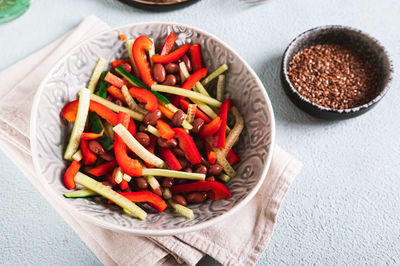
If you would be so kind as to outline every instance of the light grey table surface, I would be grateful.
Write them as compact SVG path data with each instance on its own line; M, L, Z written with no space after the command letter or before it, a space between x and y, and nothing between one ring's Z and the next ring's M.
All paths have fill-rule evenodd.
M277 143L304 163L304 169L294 182L282 206L274 233L269 246L259 261L259 265L297 265L301 264L400 265L400 96L398 75L400 55L400 2L395 0L336 0L270 0L262 5L249 7L241 0L203 0L185 9L162 13L148 12L133 8L113 0L35 0L26 14L14 21L0 26L0 71L52 41L74 27L87 15L94 14L112 26L145 21L175 21L193 25L215 34L234 48L255 70L264 84L274 107L277 129ZM312 118L295 107L284 95L279 80L279 67L282 53L289 42L298 34L312 27L328 24L339 24L352 26L364 30L377 38L385 45L391 56L395 70L393 86L381 103L372 111L358 118L339 122L326 122ZM0 265L99 265L99 261L93 254L4 154L0 152ZM212 260L206 259L203 264L213 264Z

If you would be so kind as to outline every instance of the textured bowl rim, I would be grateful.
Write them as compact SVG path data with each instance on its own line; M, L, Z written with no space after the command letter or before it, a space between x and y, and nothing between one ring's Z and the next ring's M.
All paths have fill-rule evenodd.
M301 100L303 100L305 104L309 104L316 108L320 111L324 111L336 113L340 114L345 113L354 113L370 107L379 102L386 94L390 88L392 83L393 77L393 63L390 57L388 52L383 44L379 40L367 33L359 29L353 27L341 25L324 25L322 26L318 26L305 31L295 37L289 44L285 50L282 59L282 71L284 75L285 79L289 86L292 92L299 96ZM381 47L384 54L388 60L390 68L389 73L388 81L386 85L378 95L368 102L362 105L350 108L344 109L337 109L324 107L312 102L308 99L299 93L293 86L288 76L288 66L287 59L289 50L305 35L311 32L321 31L322 30L332 29L334 28L356 32L365 36L371 40L377 45Z
M52 68L41 83L35 95L31 111L30 124L30 140L33 162L36 173L40 176L39 180L42 184L44 188L60 206L64 207L76 214L85 220L104 228L120 232L131 233L135 235L150 236L163 236L187 233L200 230L212 225L226 218L236 212L250 201L258 191L265 179L271 162L275 144L275 119L272 105L264 86L258 76L245 60L228 45L224 42L212 34L198 28L185 24L173 22L165 22L154 21L150 22L133 23L111 28L100 32L76 45L65 54ZM42 174L37 154L38 149L36 139L37 117L35 112L38 108L40 98L44 90L44 86L50 77L61 63L77 49L86 43L91 41L101 35L110 32L119 30L128 27L132 27L144 25L153 25L151 24L185 27L190 28L214 39L231 52L239 59L254 77L257 85L261 90L261 92L264 97L271 120L270 122L271 128L270 137L271 135L271 142L266 162L261 173L260 178L254 187L244 199L229 210L221 215L204 222L194 225L181 228L171 229L150 229L146 230L142 229L134 229L121 226L105 221L100 220L87 214L81 212L63 200L60 196L45 180Z

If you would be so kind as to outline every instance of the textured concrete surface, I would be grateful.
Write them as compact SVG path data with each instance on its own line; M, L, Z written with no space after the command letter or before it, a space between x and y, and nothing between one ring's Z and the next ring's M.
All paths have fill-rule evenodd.
M274 234L267 250L259 261L259 265L297 265L301 264L334 265L400 265L400 118L400 102L399 82L397 72L391 90L375 109L359 118L338 122L327 122L314 119L300 111L288 100L282 91L278 77L280 58L287 44L298 34L315 26L329 24L342 24L362 29L382 41L391 55L396 72L400 69L400 37L398 29L400 25L400 4L397 0L350 1L344 0L328 1L308 0L296 1L270 0L264 5L249 7L241 0L203 0L185 9L163 13L153 13L132 8L113 0L61 0L55 1L35 0L27 13L15 21L0 26L0 70L28 55L74 27L88 14L95 14L111 25L115 26L134 22L159 20L181 22L197 26L217 35L229 44L250 63L264 83L275 109L277 124L277 142L304 162L304 170L296 179L283 205ZM99 261L7 158L4 154L0 154L0 203L0 264L11 265L21 264L42 265L98 265ZM214 264L208 258L202 264Z

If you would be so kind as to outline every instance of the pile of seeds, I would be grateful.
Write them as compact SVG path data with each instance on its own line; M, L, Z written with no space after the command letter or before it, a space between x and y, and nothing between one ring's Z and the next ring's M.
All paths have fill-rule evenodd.
M344 109L356 107L364 104L370 101L376 96L377 80L377 75L375 70L367 59L352 50L340 45L332 44L319 44L300 51L294 56L289 65L288 74L290 80L295 89L303 96L315 104L329 108L338 109Z

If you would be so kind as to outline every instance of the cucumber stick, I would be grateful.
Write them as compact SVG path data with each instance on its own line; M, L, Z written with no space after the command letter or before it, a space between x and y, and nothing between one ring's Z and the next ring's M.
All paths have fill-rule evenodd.
M98 195L97 193L91 190L87 189L80 189L82 190L78 190L70 192L64 194L64 197L69 198L81 198L90 197Z
M194 218L194 214L192 210L182 205L176 203L171 200L168 200L169 204L174 208L177 213L184 217L189 218L187 219L192 219Z
M107 89L110 85L109 83L104 80L105 76L107 75L108 71L103 71L103 72L100 77L99 84L99 88L97 93L100 97L105 98L107 97Z
M204 78L202 82L201 82L203 86L205 86L211 82L214 79L223 73L230 68L228 66L227 64L223 64L205 78Z
M97 114L93 112L90 112L89 115L90 125L91 131L95 133L99 133L103 131L104 127L104 126L101 120ZM109 135L108 137L105 129L102 136L98 138L98 140L105 149L109 151L110 150L113 148L113 142L110 138Z
M166 97L161 94L157 92L151 91L149 87L144 83L126 71L121 67L119 66L115 68L116 72L118 73L128 81L132 85L138 87L144 88L148 90L154 94L157 98L166 104L169 104L170 102Z
M127 210L130 213L136 216L141 220L145 220L147 216L146 212L135 204L123 196L116 192L111 188L106 186L86 175L80 172L78 172L75 177L75 182L95 192L112 201L116 204L122 208Z
M128 113L133 119L138 121L142 121L144 117L144 115L136 112L126 107L120 106L114 103L100 97L100 96L94 94L90 94L90 99L99 103L105 106L113 111L119 113L117 112L122 111Z
M80 142L81 136L84 130L88 115L89 109L91 90L84 88L80 90L79 98L79 102L77 114L76 118L70 138L68 145L64 154L64 159L68 160L72 160L72 156L77 152Z
M88 84L87 88L89 89L91 93L93 93L95 89L101 75L106 65L106 61L105 59L100 57L97 62L93 70L90 78Z
M184 179L193 180L197 180L204 181L206 176L204 175L206 174L196 173L191 173L180 171L170 170L166 169L148 168L144 168L146 169L142 169L142 175L145 176L158 176Z

